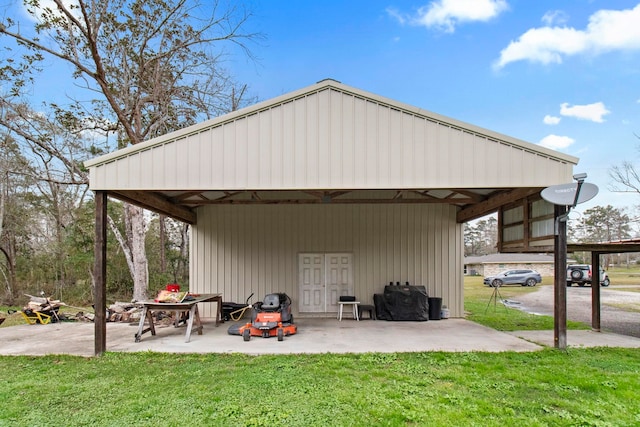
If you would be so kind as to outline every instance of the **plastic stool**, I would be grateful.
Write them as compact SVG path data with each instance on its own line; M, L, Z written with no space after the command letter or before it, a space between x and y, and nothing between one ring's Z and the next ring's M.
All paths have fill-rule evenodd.
M340 322L342 319L342 317L344 305L348 305L352 306L352 310L353 318L357 321L359 321L359 317L358 313L359 313L358 307L360 303L361 302L355 301L340 301L338 303L339 305L339 309L337 318Z
M361 320L363 318L361 313L365 312L369 312L369 319L374 320L376 320L375 311L375 307L372 305L360 305L358 306L359 316Z

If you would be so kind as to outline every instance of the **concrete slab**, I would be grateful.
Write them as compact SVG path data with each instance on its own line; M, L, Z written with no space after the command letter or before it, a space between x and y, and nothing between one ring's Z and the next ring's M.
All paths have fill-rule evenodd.
M140 343L134 342L134 335L137 330L137 324L107 323L107 351L120 352L137 352L142 351L184 353L242 353L255 355L262 354L396 352L441 351L486 351L491 352L540 350L540 346L512 335L501 332L461 319L450 319L422 322L394 322L363 320L359 322L349 319L340 322L334 319L297 319L299 333L280 342L275 338L265 339L253 336L250 342L244 342L241 336L227 334L231 321L216 327L212 321L205 321L203 335L192 334L190 342L184 342L186 327L156 326L157 335L144 334ZM94 325L90 323L58 323L45 325L21 325L0 329L0 355L15 355L71 354L91 357L94 353Z
M606 332L596 332L592 330L567 330L567 348L574 348L599 347L611 347L640 348L640 338L612 333ZM520 331L508 332L513 336L524 339L530 342L544 346L550 347L554 347L554 331Z
M212 321L205 321L203 335L192 334L190 343L184 342L186 327L156 326L157 335L144 334L140 343L134 341L137 324L107 323L107 351L116 352L220 353L271 354L398 352L442 351L453 352L481 351L488 352L516 351L521 352L534 351L553 346L553 331L523 331L507 333L494 330L463 319L450 319L422 322L392 322L365 320L358 322L350 319L340 322L334 319L297 319L299 333L280 342L275 338L266 339L254 337L247 343L238 335L229 335L227 331L232 322L228 322L217 327ZM58 323L45 325L22 325L0 328L0 355L31 355L64 354L90 356L94 355L94 325L90 323ZM572 346L603 346L640 347L640 339L612 334L586 331L569 331L568 342Z

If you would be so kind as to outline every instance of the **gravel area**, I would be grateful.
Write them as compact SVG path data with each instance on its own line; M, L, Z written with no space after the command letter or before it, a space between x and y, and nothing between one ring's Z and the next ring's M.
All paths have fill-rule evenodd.
M625 285L613 286L606 288L601 288L601 330L640 338L640 292L625 291ZM537 291L510 299L507 304L527 312L536 314L553 315L554 301L553 286L540 286ZM567 288L567 319L591 324L592 311L592 304L591 287L579 287L573 286Z

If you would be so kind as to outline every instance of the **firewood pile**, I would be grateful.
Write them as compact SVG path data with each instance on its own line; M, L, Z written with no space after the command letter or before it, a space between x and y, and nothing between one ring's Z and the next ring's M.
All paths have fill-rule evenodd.
M110 305L107 309L107 322L122 322L129 323L138 322L142 314L142 307L134 302L116 302Z
M23 310L40 311L42 312L55 311L57 312L62 305L65 305L59 300L54 300L50 298L46 297L37 297L29 294L25 294L26 297L27 295L30 299L24 307Z
M30 298L30 299L23 308L22 311L24 318L30 323L48 323L49 321L54 322L60 321L59 308L64 304L59 300L55 300L43 296L39 297L27 294L24 295Z
M32 319L36 323L42 323L43 319L48 318L51 322L66 321L93 321L93 313L89 313L85 314L82 310L73 315L59 312L60 308L64 306L71 307L61 301L46 297L41 293L42 296L38 297L33 295L25 294L30 299L22 310L23 315L30 324ZM38 316L38 314L46 315L46 317Z
M143 312L143 306L135 302L116 302L107 308L106 319L109 322L137 323L139 322ZM154 324L161 327L173 324L175 320L173 312L155 311L152 313Z

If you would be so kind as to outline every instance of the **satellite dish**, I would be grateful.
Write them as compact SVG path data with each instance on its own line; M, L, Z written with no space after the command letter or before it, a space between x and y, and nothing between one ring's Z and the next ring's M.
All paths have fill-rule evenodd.
M572 206L575 200L578 183L567 183L548 187L541 191L541 195L543 199L553 204L557 205ZM595 184L587 183L582 183L578 197L577 204L583 203L592 199L598 194L599 189Z

